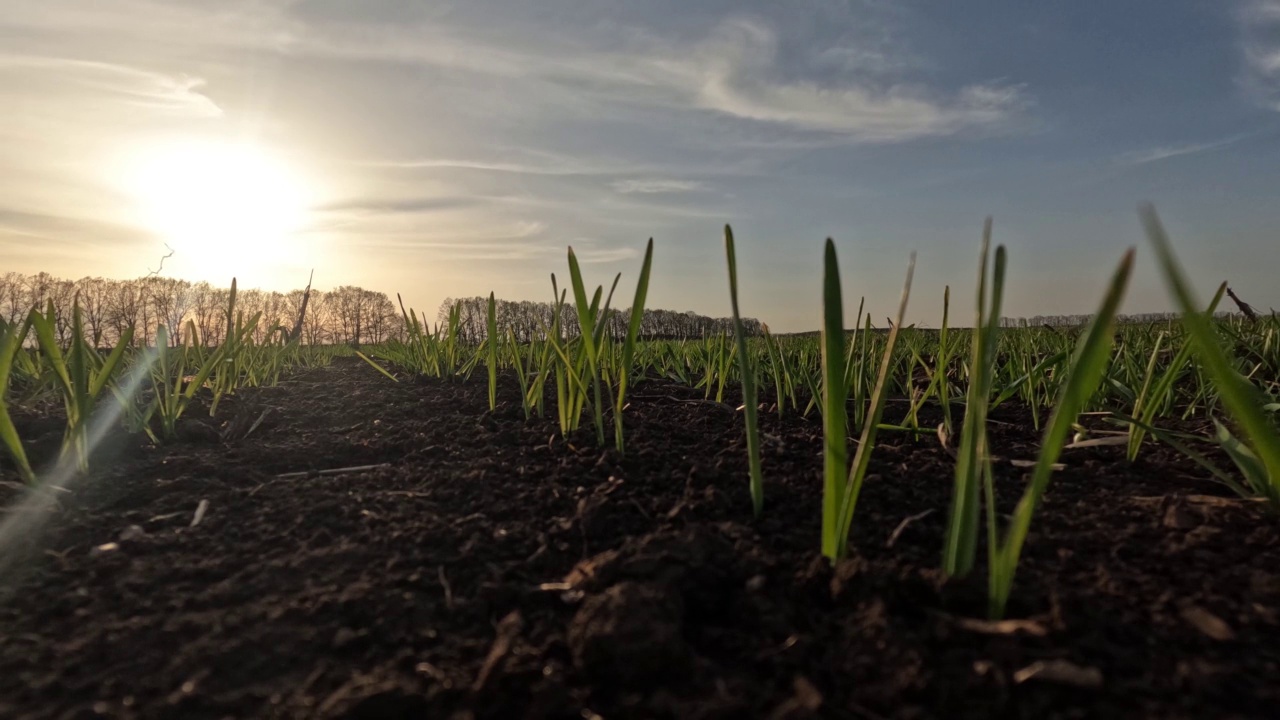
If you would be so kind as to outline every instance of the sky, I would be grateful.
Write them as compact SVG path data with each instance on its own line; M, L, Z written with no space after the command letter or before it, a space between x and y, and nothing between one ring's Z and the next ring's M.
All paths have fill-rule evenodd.
M618 305L628 305L647 238L656 242L649 306L721 316L730 312L722 226L731 223L737 242L743 312L783 332L813 329L819 324L822 242L836 239L849 316L863 295L875 319L895 310L911 251L918 254L909 320L936 327L945 285L952 287L953 317L971 316L983 219L994 216L994 241L1009 248L1006 316L1092 312L1125 248L1139 247L1139 265L1123 311L1148 312L1170 308L1134 210L1140 201L1155 202L1202 297L1223 279L1257 308L1280 307L1280 0L1082 0L1068 3L797 0L785 3L733 0L474 0L452 3L399 0L180 0L4 0L0 42L0 271L131 278L161 268L163 275L284 290L303 286L313 268L317 288L351 284L386 292L432 314L443 298L495 293L504 299L551 299L550 273L567 276L566 247L573 246L591 284L607 284L621 271Z

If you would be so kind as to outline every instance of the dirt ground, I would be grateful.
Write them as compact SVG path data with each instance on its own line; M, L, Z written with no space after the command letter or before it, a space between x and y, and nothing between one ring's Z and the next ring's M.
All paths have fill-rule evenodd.
M226 400L216 420L194 408L179 442L157 449L128 436L112 436L100 469L44 511L21 503L17 490L0 487L4 523L28 522L0 551L0 718L1094 718L1275 718L1280 711L1280 522L1260 504L1236 499L1192 464L1156 445L1130 466L1119 447L1067 451L1028 540L1006 624L984 623L985 566L966 581L944 581L939 565L954 464L934 437L883 432L855 518L851 557L833 569L820 557L821 421L764 415L765 514L751 518L741 415L731 406L703 401L701 392L654 381L635 386L626 419L627 454L597 447L589 430L564 441L553 418L528 420L512 401L489 414L485 383L391 382L356 359ZM994 412L992 451L1006 458L1035 458L1036 435L1018 407ZM21 416L18 427L38 451L57 446L57 417ZM1004 462L997 468L1008 512L1025 471ZM363 464L377 468L338 474L320 472ZM266 410L264 422L246 438L237 437ZM518 398L513 381L499 397Z

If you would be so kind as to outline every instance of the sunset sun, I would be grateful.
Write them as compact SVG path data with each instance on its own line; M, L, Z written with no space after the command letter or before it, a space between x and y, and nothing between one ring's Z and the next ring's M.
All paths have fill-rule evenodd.
M294 171L268 151L250 144L189 141L166 144L140 152L130 161L129 190L136 203L139 218L146 227L160 236L185 266L195 263L210 280L224 280L244 267L285 263L301 249L293 235L306 221L308 201L306 189Z

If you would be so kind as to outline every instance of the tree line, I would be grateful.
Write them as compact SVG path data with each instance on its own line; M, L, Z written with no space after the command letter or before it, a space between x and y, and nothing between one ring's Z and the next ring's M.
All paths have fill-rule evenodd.
M644 309L638 335L643 339L692 339L733 332L732 318L713 318L690 311L682 312L660 309ZM495 299L495 318L500 334L506 336L510 331L519 343L544 338L546 328L551 328L556 316L556 307L552 302L512 301ZM478 296L458 299L446 298L439 307L435 321L442 327L448 326L451 311L456 307L459 313L459 336L463 341L474 343L483 341L487 335L488 298ZM605 333L617 341L625 338L633 310L626 308L612 311L605 327ZM559 307L560 325L564 337L577 337L580 332L576 306L569 300ZM753 318L742 318L745 333L753 336L763 334L763 322Z
M140 344L154 337L159 326L184 329L193 323L199 343L216 344L225 336L230 289L205 283L155 276L124 280L90 277L70 281L44 272L33 275L11 272L0 274L0 318L9 323L21 322L32 308L44 308L52 301L58 320L58 340L69 341L73 303L79 303L86 336L100 346L114 345L127 328L134 328L134 342ZM267 341L275 327L292 332L306 300L306 311L297 337L303 344L375 344L404 337L402 307L385 294L348 284L326 291L305 288L284 292L239 288L235 307L247 317L262 313L253 337L259 343ZM694 338L732 331L732 319L707 317L693 313L654 309L645 311L640 332L644 338ZM540 338L556 312L551 303L499 300L495 303L499 330L504 337L510 330L521 343ZM487 337L487 296L443 301L435 320L441 328L447 326L450 307L458 306L460 340L476 344ZM626 309L612 314L606 329L614 338L624 338L631 311ZM561 307L561 326L567 338L579 334L576 310L568 303ZM756 319L743 319L747 332L759 335L763 325Z
M1077 315L1043 315L1026 318L1003 317L1000 326L1008 328L1045 327L1063 328L1084 326L1093 319L1093 314L1081 314ZM1121 314L1116 315L1116 323L1120 325L1136 325L1166 323L1180 319L1180 314L1172 312L1161 312L1157 313ZM1241 313L1233 313L1225 311L1217 311L1214 316L1221 319L1241 317Z
M134 328L135 343L142 343L154 337L159 326L185 329L189 321L195 327L198 341L215 345L226 335L226 312L230 297L230 289L172 278L152 276L129 280L118 280L95 277L67 280L44 273L32 275L10 272L0 275L0 318L10 323L20 322L33 307L45 308L51 301L56 311L58 339L64 342L69 339L73 304L79 302L86 336L100 346L114 345L128 327ZM310 290L305 317L299 333L300 341L307 344L378 343L396 337L404 329L399 310L385 294L353 286L342 286L329 291ZM265 342L275 326L292 331L308 291L300 289L286 292L238 288L235 307L247 318L262 313L253 336L256 342Z

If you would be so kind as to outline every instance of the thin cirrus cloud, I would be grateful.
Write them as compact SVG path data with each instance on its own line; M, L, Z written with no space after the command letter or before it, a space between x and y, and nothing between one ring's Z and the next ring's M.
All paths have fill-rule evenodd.
M539 176L551 178L617 178L609 185L619 192L657 193L686 191L704 188L699 181L664 179L663 174L693 174L709 177L745 177L761 175L759 163L749 158L735 158L711 165L692 160L656 160L649 158L580 157L569 154L525 148L520 150L508 150L503 153L509 159L495 160L479 157L431 157L427 156L357 161L354 166L381 170L432 171L460 171L517 176ZM651 179L640 179L648 176L659 176Z
M976 129L1013 129L1031 106L1023 88L1016 85L989 83L968 85L949 95L907 84L891 82L819 85L815 82L779 80L779 39L772 28L749 20L732 20L719 26L692 61L684 65L669 65L700 107L744 119L789 126L801 130L838 134L850 142L891 143L926 137L943 136ZM874 59L882 75L893 65L877 54Z
M479 199L471 196L435 196L430 197L396 198L373 198L337 201L315 208L314 212L319 216L352 217L385 214L414 214L453 210L474 207L480 203Z
M1258 102L1280 112L1280 0L1249 0L1242 4L1238 13L1238 20L1242 37L1241 45L1244 62L1244 70L1241 82L1248 93Z
M617 192L625 194L660 194L693 192L707 189L707 185L703 182L687 180L651 178L652 179L627 179L614 181L611 185Z
M1238 134L1214 141L1160 146L1124 153L1116 159L1119 164L1128 165L1141 165L1182 156L1193 155L1223 148L1233 145L1249 137L1249 134Z
M103 242L116 243L118 247L129 247L136 243L138 234L135 228L105 220L80 217L69 217L62 214L26 211L0 206L0 236L9 235L21 238L25 241L3 249L7 256L37 256L48 254L63 258L80 255Z
M5 86L20 87L27 83L40 90L39 96L45 104L72 102L84 105L96 104L100 109L102 100L115 103L120 110L137 109L170 116L215 118L223 116L223 110L199 89L205 84L201 79L183 75L172 75L114 63L62 57L47 57L32 55L0 55L0 73L12 76Z
M528 256L529 248L536 245L536 239L545 235L548 225L540 221L526 220L503 222L476 223L465 218L454 217L440 222L428 228L396 222L384 223L381 227L373 228L366 242L371 247L387 249L440 250L456 258L472 258L472 252L481 252L486 256L505 253L505 259L517 259Z
M836 56L847 78L824 83L790 78L798 70L782 60L778 31L768 23L747 16L722 20L700 41L677 43L642 34L628 39L620 50L597 50L567 42L525 43L519 37L499 46L467 27L436 24L405 29L385 28L368 36L352 36L324 26L294 40L288 51L301 55L321 55L346 59L416 64L525 83L526 97L567 102L600 118L622 116L638 105L683 113L701 111L801 132L836 135L841 143L893 143L972 131L1017 131L1023 123L1033 103L1023 86L998 81L974 83L946 92L902 80L913 60L851 48L830 48L811 59L816 69L828 68ZM467 167L507 172L544 173L542 167L511 163L429 160L399 162L400 167Z
M520 175L565 176L607 174L617 170L606 170L572 162L565 164L541 164L463 159L433 158L411 158L402 160L391 160L369 161L361 164L367 167L414 170L469 170Z
M519 262L556 260L565 253L564 243L549 236L547 224L539 221L521 220L506 223L480 224L470 221L455 222L429 230L419 228L379 232L370 241L369 246L385 250L430 251L439 259L466 262ZM637 257L637 250L629 247L612 247L589 238L579 238L570 243L583 263L595 264L616 262Z

